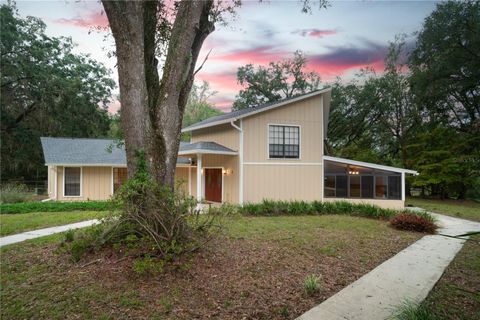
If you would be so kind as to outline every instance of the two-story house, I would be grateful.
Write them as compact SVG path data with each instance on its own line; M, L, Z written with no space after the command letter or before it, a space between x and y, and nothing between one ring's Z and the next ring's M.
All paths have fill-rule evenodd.
M405 198L405 174L418 174L415 171L339 158L324 155L324 141L327 131L331 92L329 88L276 102L216 116L187 127L181 131L191 133L191 143L181 143L176 172L177 179L183 181L182 186L187 193L201 200L217 203L234 203L259 202L264 199L275 200L333 201L340 200L369 203L388 208L403 208ZM113 140L95 139L41 138L48 172L48 193L52 200L96 200L109 198L127 178L125 152L120 148L111 148Z

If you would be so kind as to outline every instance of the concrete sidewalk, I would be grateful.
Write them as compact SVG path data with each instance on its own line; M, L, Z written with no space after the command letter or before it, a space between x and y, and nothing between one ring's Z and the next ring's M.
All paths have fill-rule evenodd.
M437 214L431 214L437 218L437 223L440 227L437 235L426 236L416 242L336 294L302 315L297 319L302 320L366 319L364 320L388 319L396 307L406 300L417 302L423 301L441 276L446 268L461 248L466 240L444 236L458 236L469 232L480 231L480 223L473 222Z
M73 229L83 228L97 224L100 222L97 218L92 220L84 221L61 226L47 228L31 231L21 233L0 238L0 247L20 242L27 240L45 236L63 232Z

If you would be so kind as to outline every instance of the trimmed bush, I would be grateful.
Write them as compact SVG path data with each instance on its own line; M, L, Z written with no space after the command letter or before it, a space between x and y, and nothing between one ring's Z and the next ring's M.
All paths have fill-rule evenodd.
M0 204L0 214L18 214L34 212L51 212L74 211L74 210L81 211L105 211L111 209L111 204L107 201L63 202L50 201L48 202L28 202L9 204Z
M421 232L434 234L437 227L431 218L427 218L424 214L400 213L393 217L390 221L390 225L396 229L403 230Z

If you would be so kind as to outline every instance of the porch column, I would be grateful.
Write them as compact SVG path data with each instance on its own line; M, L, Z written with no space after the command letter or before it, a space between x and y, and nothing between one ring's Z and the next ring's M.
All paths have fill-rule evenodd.
M401 197L402 201L405 201L405 172L402 172L401 175Z
M201 173L202 167L202 154L197 154L197 189L196 187L197 193L197 201L199 201L199 203L202 199L202 171Z

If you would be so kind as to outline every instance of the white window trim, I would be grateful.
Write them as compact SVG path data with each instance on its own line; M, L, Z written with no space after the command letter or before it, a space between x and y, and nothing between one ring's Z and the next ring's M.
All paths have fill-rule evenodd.
M63 166L63 184L62 182L63 190L63 197L66 198L79 198L83 197L83 167L81 166ZM68 168L80 168L80 195L77 196L65 195L65 168Z
M267 128L267 139L266 143L267 147L267 158L268 160L287 161L300 161L302 158L302 152L301 129L301 125L296 124L278 123L268 123ZM270 129L269 131L270 126L281 126L298 127L299 129L299 157L297 158L271 158L270 155L269 147L270 135Z
M221 201L220 203L224 204L224 175L225 177L224 173L223 175L224 167L214 166L210 167L202 167L202 170L209 169L219 169L221 170L222 182ZM202 184L203 188L202 193L202 198L206 200L204 201L207 201L205 197L206 184L205 177L206 176L205 172L205 170L202 175ZM208 201L213 203L217 203L219 202Z

